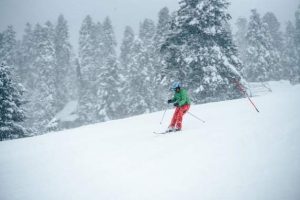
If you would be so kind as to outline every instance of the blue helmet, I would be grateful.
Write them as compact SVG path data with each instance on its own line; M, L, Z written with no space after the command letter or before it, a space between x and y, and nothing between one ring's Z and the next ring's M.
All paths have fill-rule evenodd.
M181 83L177 81L173 83L171 87L172 88L170 89L175 91L177 89L175 88L180 88L181 87Z

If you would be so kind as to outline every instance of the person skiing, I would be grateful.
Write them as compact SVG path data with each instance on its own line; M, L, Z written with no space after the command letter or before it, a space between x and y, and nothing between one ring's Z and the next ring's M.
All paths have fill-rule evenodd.
M168 104L173 103L173 104L176 108L172 118L171 123L168 128L167 132L176 131L180 131L182 128L182 119L184 114L188 111L190 107L190 103L191 103L186 90L182 88L181 87L181 83L179 82L174 82L171 88L175 93L173 98L168 100L167 102Z

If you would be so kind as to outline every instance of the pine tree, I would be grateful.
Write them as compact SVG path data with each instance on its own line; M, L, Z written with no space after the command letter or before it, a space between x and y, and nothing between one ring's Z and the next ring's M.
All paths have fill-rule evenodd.
M22 47L22 41L18 40L16 43L15 48L14 65L14 73L13 71L15 81L23 84L23 80L21 76L19 75L23 75L24 78L24 71L25 71L24 67L21 67L23 63L23 59L22 52L23 54Z
M61 110L70 98L71 94L72 82L72 80L68 78L71 77L71 73L73 72L71 68L72 67L71 62L71 45L69 41L69 37L67 21L64 18L61 14L58 18L57 23L55 29L55 57L56 61L55 72L55 91L56 89L55 97L56 101L55 106L57 110Z
M120 102L120 98L118 88L120 88L119 65L117 61L116 48L117 45L111 21L107 16L103 23L102 28L103 33L102 38L103 50L103 54L104 62L102 66L99 66L99 73L97 79L97 108L96 108L98 120L105 121L111 119L115 119L120 117L119 110L118 110Z
M163 44L168 33L170 29L171 17L169 13L169 10L166 6L159 11L158 18L158 22L157 24L155 36L154 35L155 49L158 53L159 52L161 47Z
M144 44L147 45L152 45L153 41L153 39L155 32L155 23L150 19L146 19L141 23L140 24L139 33L139 37Z
M169 14L169 10L166 6L159 11L158 16L158 22L156 28L156 32L154 38L154 68L155 72L154 76L154 80L153 87L154 85L153 94L154 98L153 99L154 108L157 110L161 110L165 108L166 104L165 103L168 95L167 94L169 83L166 78L166 72L163 55L160 51L161 47L166 39L166 38L169 33L171 21L171 15Z
M296 33L295 28L292 23L293 22L289 21L286 27L286 31L284 35L283 52L282 64L283 66L283 78L291 80L292 82L296 82L300 81L300 77L299 68L297 64L297 49L295 43L295 31Z
M101 23L99 22L98 22L94 25L92 39L94 41L93 45L94 51L95 62L97 66L101 66L104 65L104 61L105 57L104 53L105 49L104 50L103 35L103 28Z
M263 16L262 21L267 30L268 33L270 34L271 50L273 58L273 69L274 73L270 75L273 80L279 80L284 77L283 76L284 72L282 71L284 70L282 66L281 65L282 52L283 44L282 33L280 30L280 23L277 19L274 13L270 12L268 12Z
M155 29L155 24L153 20L149 19L145 19L141 24L140 22L139 37L142 47L139 52L138 55L138 59L137 57L141 77L143 77L143 82L139 82L139 86L142 88L147 88L147 92L142 92L146 95L143 95L145 99L144 101L146 105L146 108L145 108L147 112L151 112L156 110L157 104L155 99L155 92L158 88L157 89L155 81L156 75L156 67L155 69L156 59L154 38L156 30Z
M276 17L274 13L270 12L268 12L263 16L262 21L264 24L265 22L268 29L272 39L272 46L273 46L279 51L283 50L282 49L282 44L283 40L282 37L282 33L280 30L280 23Z
M126 117L130 116L131 112L129 108L131 103L130 100L131 95L132 95L131 91L132 73L133 73L132 68L129 67L133 65L132 64L134 55L134 49L135 35L133 30L130 26L126 26L124 31L122 43L120 49L120 58L119 56L120 64L120 75L121 73L120 82L120 93L122 93L123 97L124 97L121 105L119 109L119 112L121 116Z
M20 122L24 121L25 117L24 113L22 109L22 105L24 104L22 97L24 90L20 84L19 85L13 82L11 74L11 68L2 64L0 66L0 140L16 138L21 137L26 135L26 129L20 125Z
M128 74L129 72L128 65L130 61L132 54L132 50L135 38L135 35L133 30L130 26L126 26L125 29L123 36L123 40L120 49L120 63L125 72L124 73Z
M147 69L141 64L145 63L145 58L143 55L146 50L143 45L143 43L140 39L136 39L134 42L132 49L132 56L128 65L128 67L130 70L129 79L128 77L129 83L129 91L127 95L127 101L128 103L127 108L129 112L129 115L136 115L145 113L150 112L149 104L148 103L147 98L151 98L153 97L149 95L150 88L149 90L149 85L145 84L149 81Z
M79 44L79 55L80 61L82 66L88 66L94 64L95 62L93 58L94 52L93 53L94 47L94 24L91 17L88 15L84 20L81 27L80 31ZM83 71L91 71L87 69ZM92 74L90 74L88 75L92 77Z
M252 14L250 18L246 39L247 39L248 46L246 54L246 57L244 73L249 81L259 81L278 80L279 76L278 74L280 66L280 55L276 49L273 45L272 38L270 32L266 23L263 23L259 15L256 10L251 10Z
M115 49L117 45L112 25L110 19L107 17L102 24L100 23L94 24L90 16L87 16L84 20L80 32L80 43L79 47L80 69L81 83L82 83L79 100L79 112L82 123L89 123L109 120L117 118L120 116L118 112L119 103L118 91L120 80L118 73L119 71L116 53Z
M23 108L24 112L27 117L25 121L22 124L26 127L28 131L32 132L35 128L33 122L35 121L34 116L36 111L34 105L35 105L34 101L35 99L33 94L37 86L37 77L39 77L37 71L34 67L34 63L36 59L35 46L37 46L34 36L34 32L32 28L31 24L27 23L25 27L25 32L23 36L22 40L17 42L15 50L15 62L14 71L13 75L15 82L20 82L27 89L23 96L24 100L30 102Z
M104 56L105 58L109 56L109 55L116 56L116 52L115 48L117 45L117 43L115 37L114 31L112 25L112 23L109 17L106 17L104 21L102 26L103 32L103 39L102 39L104 50Z
M80 64L81 84L79 94L79 106L78 110L80 118L81 123L92 123L97 121L96 105L97 93L97 87L98 87L96 82L98 77L96 61L95 60L95 53L94 26L95 26L90 16L87 16L83 21L80 31L79 40L79 60Z
M168 76L173 80L179 80L190 89L193 100L197 103L208 101L213 101L239 97L240 93L237 91L233 80L239 80L240 76L234 63L239 63L236 52L228 52L235 47L226 45L233 45L231 37L224 27L228 22L231 17L227 12L228 2L224 0L182 0L176 17L171 24L172 33L168 37L161 50L166 54L166 61L169 72Z
M122 93L126 95L125 102L125 112L127 116L137 115L144 113L149 112L155 109L154 101L153 90L154 86L152 82L154 77L154 67L153 69L155 53L154 52L154 42L153 40L155 32L155 26L153 21L149 19L146 19L140 24L139 37L135 38L134 34L131 28L127 27L124 33L124 37L123 42L121 48L121 55L120 60L123 67L123 71L125 72L124 80L125 86Z
M34 52L34 43L33 32L31 24L27 23L25 28L25 32L22 39L19 49L20 52L19 52L18 56L19 62L17 65L17 72L24 86L29 89L36 87L33 83L34 78L33 73Z
M246 53L247 45L246 37L247 31L247 23L248 23L246 18L238 18L237 22L236 23L237 31L234 38L238 49L239 54L239 58L244 62L245 62Z
M33 68L35 72L34 83L35 87L31 89L30 102L27 107L29 111L29 118L28 122L35 129L40 133L47 131L47 126L50 120L53 118L57 111L55 104L56 101L55 96L56 91L55 88L55 68L56 64L55 53L55 45L54 41L55 35L54 27L52 23L48 21L44 26L37 24L34 31L34 51L35 59L33 64Z
M16 37L16 33L13 28L12 26L8 26L7 28L2 34L1 40L2 40L0 48L0 60L10 66L14 66L15 62L16 44L17 44Z
M221 50L226 56L230 65L234 66L238 71L241 71L242 69L242 65L241 61L237 58L238 54L238 49L234 42L233 36L230 24L226 22L226 24L224 21L222 29L220 31L220 35L217 39L218 43L219 44L223 47Z

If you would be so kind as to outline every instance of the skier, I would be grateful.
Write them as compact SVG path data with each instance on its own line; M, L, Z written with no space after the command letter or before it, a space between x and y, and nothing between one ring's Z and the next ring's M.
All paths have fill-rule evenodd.
M174 82L171 88L175 93L173 98L168 100L167 103L174 103L172 104L176 107L171 123L168 128L167 132L178 131L180 131L182 127L182 119L184 114L189 110L190 106L190 100L189 98L186 90L182 88L180 82Z

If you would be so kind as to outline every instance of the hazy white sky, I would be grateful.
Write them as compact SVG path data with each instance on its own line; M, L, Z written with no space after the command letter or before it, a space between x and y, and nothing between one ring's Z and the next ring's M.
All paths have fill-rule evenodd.
M131 25L137 33L139 22L146 18L157 20L157 16L158 12L162 7L166 6L173 12L178 6L178 0L0 0L0 31L2 31L9 25L13 25L18 34L18 38L22 35L26 22L35 23L43 23L47 20L56 21L58 15L62 13L68 21L72 44L77 48L78 34L82 21L87 14L90 14L95 21L102 21L107 16L111 17L118 41L120 43L125 25ZM229 0L231 3L229 10L233 18L232 22L235 22L236 18L242 16L249 17L250 9L255 8L262 14L268 11L271 11L275 13L282 23L284 23L288 20L294 20L294 14L297 7L300 3L300 0Z

